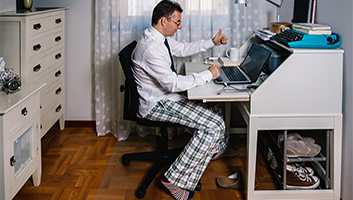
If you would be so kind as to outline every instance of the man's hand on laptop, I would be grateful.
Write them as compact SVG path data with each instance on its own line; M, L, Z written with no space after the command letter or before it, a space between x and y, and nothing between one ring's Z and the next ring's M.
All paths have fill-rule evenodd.
M211 65L208 69L212 74L212 80L216 79L217 78L221 75L220 68L220 66L216 64Z

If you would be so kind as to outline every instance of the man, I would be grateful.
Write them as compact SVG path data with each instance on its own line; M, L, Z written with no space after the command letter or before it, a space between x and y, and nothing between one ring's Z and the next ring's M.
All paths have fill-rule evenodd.
M194 195L194 190L209 162L213 158L217 158L225 149L227 145L225 134L225 125L220 107L216 106L209 109L207 108L208 104L204 104L187 100L180 92L185 91L193 87L204 84L220 76L220 72L219 65L212 65L206 70L199 73L195 73L187 76L179 75L175 72L172 55L180 57L188 56L205 51L215 46L227 44L227 38L220 30L213 39L183 44L169 37L174 35L178 29L182 29L181 20L181 14L183 10L178 3L167 0L163 0L156 5L153 11L152 20L152 25L143 32L133 53L132 58L134 65L134 75L140 97L139 98L140 104L138 113L139 117L155 121L159 121L177 123L197 130L184 149L162 178L162 183L171 193L175 199L189 199Z

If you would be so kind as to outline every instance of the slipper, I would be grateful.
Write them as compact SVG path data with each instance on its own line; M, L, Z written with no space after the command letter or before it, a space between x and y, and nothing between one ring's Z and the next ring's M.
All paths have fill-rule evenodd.
M303 138L297 133L293 133L295 134L288 134L287 141L287 156L290 157L313 157L320 153L321 149L321 145L315 144L315 140L313 138L307 137L303 137ZM281 135L278 135L278 144L279 144L283 143L283 134L279 134Z
M211 160L212 161L218 160L224 158L229 158L236 157L240 155L240 152L238 148L234 147L230 147L226 148L225 152L224 152L219 155L214 156Z
M239 190L245 190L244 183L241 171L239 171L227 177L223 176L219 176L216 180L217 187L218 186L222 188L232 189ZM255 188L257 188L259 184L258 180L255 177Z
M288 134L287 135L287 142L290 142L294 140L298 140L298 138L303 140L306 143L311 144L315 144L315 139L310 137L302 137L297 133L290 133ZM279 134L278 136L278 140L277 144L279 148L283 148L283 144L284 136L283 134Z

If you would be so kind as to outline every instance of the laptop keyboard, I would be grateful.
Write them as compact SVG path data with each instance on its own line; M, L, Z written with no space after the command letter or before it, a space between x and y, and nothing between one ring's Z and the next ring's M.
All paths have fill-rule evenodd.
M248 80L246 78L240 71L237 67L226 67L222 66L221 68L230 81L244 81Z

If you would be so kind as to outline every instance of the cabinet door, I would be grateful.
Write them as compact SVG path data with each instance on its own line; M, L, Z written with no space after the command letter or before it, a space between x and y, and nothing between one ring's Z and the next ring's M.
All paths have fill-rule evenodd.
M39 184L37 179L41 172L41 160L40 156L41 151L40 147L39 128L39 115L34 116L30 121L15 133L10 133L11 137L10 136L9 141L4 143L5 151L5 179L8 184L4 187L9 187L4 191L8 191L5 199L11 199L20 189L26 181L30 178L32 174L38 177L33 177L33 181Z

